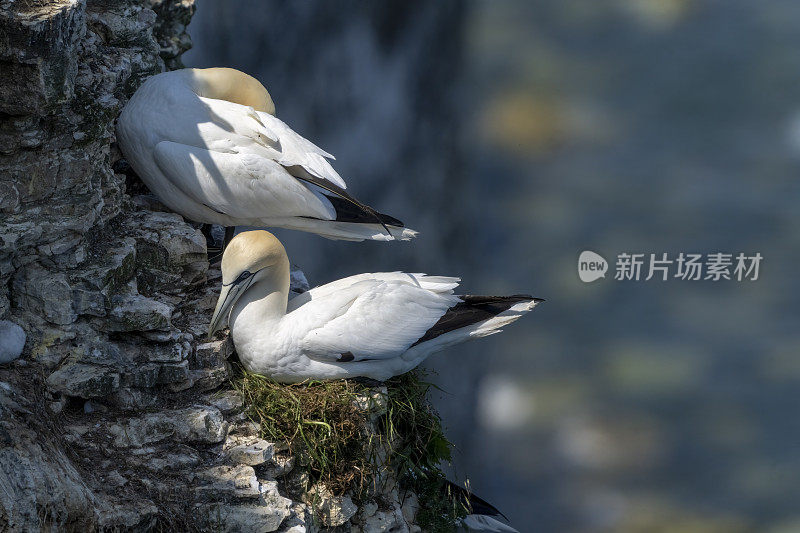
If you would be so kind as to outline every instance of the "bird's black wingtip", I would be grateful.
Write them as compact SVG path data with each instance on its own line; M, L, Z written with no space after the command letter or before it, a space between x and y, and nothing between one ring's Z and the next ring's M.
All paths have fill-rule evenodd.
M533 297L532 295L526 294L516 294L506 297L506 298L510 300L523 301L528 300L526 301L531 301L537 304L547 301L543 298Z
M475 514L489 516L499 516L508 521L508 517L493 505L479 497L466 487L458 485L451 481L446 480L445 487L454 495L460 499L462 504L466 507L471 514Z
M400 228L405 228L405 224L400 220L396 218L377 211L369 206L336 196L325 195L335 210L337 222L364 223L370 224L379 223L388 231L387 225Z

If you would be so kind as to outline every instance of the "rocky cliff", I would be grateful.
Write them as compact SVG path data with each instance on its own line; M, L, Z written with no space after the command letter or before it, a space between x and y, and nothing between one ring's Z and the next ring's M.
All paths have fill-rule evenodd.
M312 517L307 478L278 444L259 438L259 427L245 416L242 398L231 386L228 341L203 342L221 273L209 267L204 234L177 215L161 209L126 166L114 144L114 121L125 102L147 76L180 66L180 56L191 44L185 30L194 10L193 0L0 0L0 321L1 355L0 392L0 531L73 530L125 530L304 531L327 527L395 531L416 530L413 505L400 506L396 488L382 495L380 504L354 505L347 496L335 496L318 486L312 491L316 518ZM15 354L19 325L27 336L21 356Z

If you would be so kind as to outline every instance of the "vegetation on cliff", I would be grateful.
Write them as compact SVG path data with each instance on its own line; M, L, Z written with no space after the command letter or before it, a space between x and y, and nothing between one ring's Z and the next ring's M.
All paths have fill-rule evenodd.
M447 483L439 465L451 459L452 444L446 438L438 415L427 400L427 394L431 387L420 370L395 377L382 384L362 380L307 381L297 384L282 384L239 368L233 380L234 387L242 394L249 418L260 424L262 437L272 442L286 443L289 454L302 464L311 477L310 483L321 482L335 494L350 493L358 504L387 492L387 485L398 481L401 500L405 490L420 495L416 521L424 531L451 531L467 511L459 499L450 494Z

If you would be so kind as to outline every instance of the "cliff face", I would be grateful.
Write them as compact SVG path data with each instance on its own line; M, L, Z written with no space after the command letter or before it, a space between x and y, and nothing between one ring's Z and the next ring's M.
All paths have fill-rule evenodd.
M308 482L276 445L258 438L258 429L242 412L242 399L228 385L230 345L227 341L202 342L221 273L209 269L204 235L177 215L163 211L129 172L114 144L114 121L125 102L147 76L180 66L180 54L191 45L185 30L194 10L193 0L6 0L0 2L0 319L19 324L28 336L22 356L0 367L0 531L131 529L136 531L163 528L240 531L304 531L314 529L309 508L302 500ZM400 511L359 510L344 498L318 497L327 510L323 524L361 523L376 516L399 532L410 528Z

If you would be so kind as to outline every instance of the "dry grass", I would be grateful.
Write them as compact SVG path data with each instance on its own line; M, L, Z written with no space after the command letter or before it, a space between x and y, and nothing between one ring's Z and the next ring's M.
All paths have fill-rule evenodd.
M242 394L251 419L260 423L262 436L270 441L288 443L290 451L309 471L313 479L323 481L336 495L354 489L362 490L370 474L369 457L365 455L364 444L367 428L368 414L355 404L360 394L367 388L351 381L313 381L290 385L280 384L262 376L243 370L233 384Z
M427 401L427 394L432 385L423 380L417 371L393 378L385 383L386 391L377 403L385 404L385 412L376 417L376 411L364 408L364 398L380 394L381 389L355 380L311 381L291 385L281 384L239 368L233 381L234 387L242 393L249 417L261 425L262 437L273 442L285 442L300 464L306 468L314 482L321 481L335 494L351 493L356 501L364 501L372 496L386 477L380 474L388 468L403 487L412 490L420 496L421 508L417 519L425 531L452 531L456 520L468 513L460 501L449 495L439 463L450 460L452 445L444 435L439 417Z

